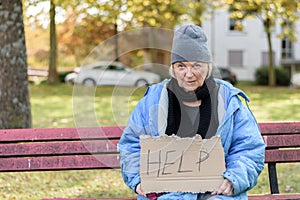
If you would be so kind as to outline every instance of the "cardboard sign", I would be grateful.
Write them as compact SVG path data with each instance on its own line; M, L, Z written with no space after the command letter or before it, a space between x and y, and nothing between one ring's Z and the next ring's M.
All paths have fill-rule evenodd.
M144 135L140 137L141 151L140 166L141 184L142 190L146 193L157 192L191 192L195 193L209 191L213 191L219 188L223 181L222 175L225 170L225 161L223 148L221 142L221 138L216 136L210 139L206 139L202 140L200 136L196 136L193 138L180 138L176 136L168 136L152 137Z

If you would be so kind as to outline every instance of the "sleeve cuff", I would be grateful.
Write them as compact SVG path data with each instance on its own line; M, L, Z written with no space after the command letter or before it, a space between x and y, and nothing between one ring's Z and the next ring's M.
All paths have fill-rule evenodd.
M141 182L140 177L138 174L131 182L130 188L136 193L136 189L137 185Z
M241 191L240 192L240 187L238 182L236 178L232 173L228 172L224 172L223 175L224 178L228 179L231 183L234 189L234 195L236 195L240 193Z

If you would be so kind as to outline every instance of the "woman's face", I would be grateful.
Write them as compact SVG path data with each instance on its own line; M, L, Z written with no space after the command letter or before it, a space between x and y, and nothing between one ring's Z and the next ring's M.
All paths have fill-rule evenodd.
M209 68L208 63L198 62L177 62L173 64L173 67L176 80L177 78L178 85L182 88L187 92L195 91L198 88L202 86L208 74Z

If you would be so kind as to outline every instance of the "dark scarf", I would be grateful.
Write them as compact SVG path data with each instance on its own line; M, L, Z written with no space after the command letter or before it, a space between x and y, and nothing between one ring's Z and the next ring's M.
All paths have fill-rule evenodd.
M198 100L202 100L201 106L199 106L200 118L197 132L195 132L203 137L201 138L205 138L210 124L212 113L212 103L210 95L215 87L216 86L213 78L209 78L205 80L204 84L194 92L186 92L178 85L177 80L172 78L168 84L167 87L169 103L167 124L166 133L168 135L177 134L180 125L182 113L181 112L181 107L182 101L192 102Z

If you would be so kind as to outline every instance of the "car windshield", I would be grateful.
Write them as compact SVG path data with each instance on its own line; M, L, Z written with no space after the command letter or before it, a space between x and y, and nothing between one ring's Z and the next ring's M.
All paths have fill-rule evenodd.
M104 66L96 66L92 69L99 70L105 70L106 67Z

